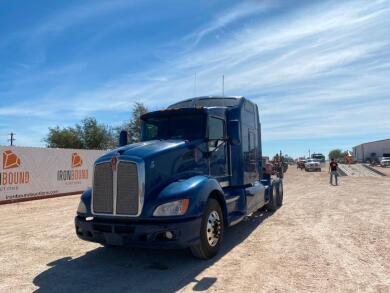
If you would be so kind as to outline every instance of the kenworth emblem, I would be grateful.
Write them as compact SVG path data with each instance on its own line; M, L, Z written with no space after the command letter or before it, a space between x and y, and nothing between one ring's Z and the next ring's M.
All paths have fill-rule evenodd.
M116 155L112 157L111 162L111 166L113 171L117 170L116 169L118 160L117 155Z

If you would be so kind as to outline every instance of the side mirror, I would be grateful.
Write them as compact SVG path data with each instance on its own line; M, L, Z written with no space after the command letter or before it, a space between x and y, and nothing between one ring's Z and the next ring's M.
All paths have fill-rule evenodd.
M120 147L124 146L128 144L128 135L127 131L123 130L120 132L119 141L119 145Z
M217 149L219 145L220 140L208 140L207 145L209 154L210 153L211 153Z
M234 145L239 145L241 142L241 133L240 122L237 120L230 120L228 124L228 136L231 144Z

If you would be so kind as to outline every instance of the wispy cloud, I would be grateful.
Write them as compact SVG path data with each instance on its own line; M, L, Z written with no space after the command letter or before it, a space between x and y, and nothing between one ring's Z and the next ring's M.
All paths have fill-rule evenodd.
M154 107L163 107L180 99L192 96L194 92L194 74L197 73L197 95L221 94L221 76L225 73L226 93L233 95L246 95L257 103L261 110L264 140L323 138L337 136L370 134L385 135L389 133L390 117L390 108L381 106L389 100L390 84L390 5L387 1L350 1L346 2L329 1L294 10L290 13L276 14L282 3L266 2L245 2L220 13L208 23L173 43L163 44L155 50L161 53L161 48L173 50L168 56L161 55L162 61L150 69L123 73L121 77L106 80L104 84L89 90L57 92L48 91L41 96L42 101L50 101L43 104L35 111L33 106L25 115L34 112L36 116L45 115L54 119L60 112L65 120L101 112L113 115L127 111L136 99ZM23 116L14 109L20 107L16 104L10 107L0 108L0 114L12 116ZM207 38L228 27L235 28L227 30L222 40ZM65 29L68 24L60 20L54 31ZM262 14L275 13L273 18L263 21ZM105 8L99 8L93 13L100 14ZM90 16L80 13L80 20ZM47 31L43 25L41 31ZM184 44L185 50L180 50Z
M67 29L78 26L84 22L90 21L95 18L126 8L136 5L136 1L131 2L123 0L115 0L107 2L99 2L93 3L89 2L73 7L68 7L65 5L63 9L54 14L46 16L37 24L14 32L10 35L2 38L0 45L5 45L10 41L19 41L23 38L32 39L47 37L48 34L58 34L63 32Z
M206 37L211 34L220 32L220 30L229 28L232 24L236 24L237 22L252 16L267 12L279 6L279 1L243 1L228 9L215 16L214 20L202 27L196 30L192 33L184 37L181 41L181 46L185 47L185 52L191 51L195 47ZM174 46L178 46L178 43L175 43Z
M49 33L60 33L69 28L74 27L79 25L83 22L88 21L95 17L105 16L110 13L135 5L136 1L113 0L113 1L92 3L88 3L80 6L70 8L55 15L50 16L34 29L34 33L33 37L37 37L41 35L45 35Z

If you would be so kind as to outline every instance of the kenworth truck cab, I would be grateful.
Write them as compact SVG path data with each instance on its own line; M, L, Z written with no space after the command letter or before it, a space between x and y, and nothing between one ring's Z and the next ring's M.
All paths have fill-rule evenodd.
M265 206L271 211L282 205L283 197L283 183L281 179L273 179L269 176L263 176L260 119L257 105L243 97L199 97L177 103L163 110L147 113L141 117L142 125L141 142L127 145L126 139L122 139L122 146L103 155L94 163L93 182L92 189L88 189L82 194L75 221L75 229L79 238L109 246L128 245L133 246L167 248L180 248L189 247L194 256L205 259L213 257L217 252L223 239L225 227L237 224L246 216Z

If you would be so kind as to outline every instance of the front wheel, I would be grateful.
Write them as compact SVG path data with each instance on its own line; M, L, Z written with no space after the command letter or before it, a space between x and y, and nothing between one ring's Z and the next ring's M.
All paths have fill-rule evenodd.
M196 257L202 259L210 259L216 255L220 247L223 237L224 227L224 223L222 211L220 206L217 200L210 198L207 203L206 210L202 217L201 225L200 230L200 243L196 245L190 247L191 253Z

